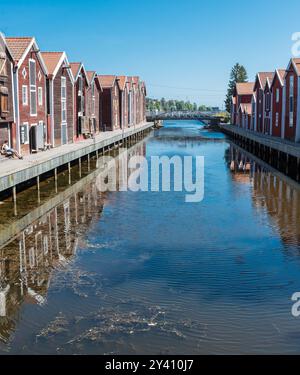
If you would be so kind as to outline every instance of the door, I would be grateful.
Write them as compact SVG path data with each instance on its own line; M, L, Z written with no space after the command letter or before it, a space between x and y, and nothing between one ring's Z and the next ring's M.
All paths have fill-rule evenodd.
M43 150L44 148L44 124L43 122L39 122L39 123L36 127L36 136L37 150Z
M30 153L36 153L37 151L36 133L36 125L31 125L29 131L29 139Z
M67 130L67 124L62 124L61 129L61 144L63 145L68 143Z

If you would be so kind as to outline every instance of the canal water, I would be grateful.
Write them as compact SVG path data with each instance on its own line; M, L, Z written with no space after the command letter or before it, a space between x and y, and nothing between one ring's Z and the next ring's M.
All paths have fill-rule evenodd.
M130 147L130 154L150 156L205 156L205 191L203 202L190 204L185 202L185 192L123 192L99 193L96 184L97 170L85 171L80 179L74 166L71 184L67 174L61 174L55 190L51 179L41 185L41 195L38 200L35 187L19 195L18 213L15 218L10 202L4 200L0 206L0 239L6 242L0 249L0 353L5 354L286 354L300 354L300 320L292 316L292 295L300 290L300 196L298 186L255 160L234 145L221 134L205 130L201 123L193 121L165 122L165 127L152 133L143 141ZM6 240L8 232L13 238Z

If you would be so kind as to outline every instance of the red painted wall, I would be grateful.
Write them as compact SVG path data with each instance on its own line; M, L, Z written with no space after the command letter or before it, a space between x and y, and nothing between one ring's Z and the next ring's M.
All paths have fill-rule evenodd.
M286 101L285 122L284 127L285 125L285 139L295 141L296 130L297 116L297 108L298 100L297 96L298 88L298 77L296 73L293 68L294 67L291 67L291 71L287 73L286 78ZM290 80L290 76L293 75L294 77L294 122L293 127L290 127L289 122L289 102Z
M272 88L272 135L276 137L281 137L282 121L283 98L283 87L282 87L277 75L276 74ZM279 114L278 127L276 127L276 113L278 113ZM279 102L276 101L276 94L277 88L279 91Z
M18 72L18 93L19 105L20 125L27 122L30 128L34 124L38 124L40 120L47 124L46 107L46 77L43 71L40 63L37 57L37 53L32 48L27 55L21 66L19 67ZM33 116L30 115L30 83L29 62L30 58L36 61L36 87L37 115ZM26 85L28 89L28 105L23 105L22 100L22 85ZM22 144L21 147L21 154L29 154L30 152L29 144ZM38 103L38 88L41 87L43 91L43 98L41 107ZM26 69L26 74L25 79L22 73L24 68ZM41 79L38 79L39 71L41 75Z

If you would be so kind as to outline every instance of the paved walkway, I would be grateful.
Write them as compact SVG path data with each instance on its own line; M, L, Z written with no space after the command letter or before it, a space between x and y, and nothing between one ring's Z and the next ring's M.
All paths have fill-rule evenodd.
M271 148L293 156L299 158L300 158L300 143L297 143L280 138L276 137L255 132L256 131L247 130L231 125L221 125L220 127L223 131L242 136L254 141Z
M0 163L0 191L3 191L44 173L48 172L79 158L92 153L104 147L120 141L124 136L125 138L147 129L153 126L153 123L145 123L147 122L125 129L123 133L121 129L110 132L101 133L94 138L96 139L89 139L74 143L61 146L47 151L25 156L23 160L15 159L2 159Z
M0 178L5 175L13 173L50 160L69 153L77 151L90 145L101 143L110 139L112 139L116 136L121 136L123 130L119 129L114 131L109 131L98 134L94 139L88 139L54 148L50 150L29 155L25 156L23 160L15 159L8 159L1 156L0 163ZM144 123L129 128L124 130L124 136L134 131L138 131L144 127L148 123Z

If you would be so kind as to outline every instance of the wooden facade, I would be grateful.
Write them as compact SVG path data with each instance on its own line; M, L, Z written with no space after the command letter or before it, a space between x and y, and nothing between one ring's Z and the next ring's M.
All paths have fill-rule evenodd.
M98 79L96 72L92 71L88 71L87 74L89 82L89 86L87 90L87 115L89 119L90 125L91 134L97 134L101 131L100 110L100 97L102 90L102 88Z
M13 81L13 59L8 49L4 36L0 32L0 147L5 141L9 142L10 147L16 147L16 130L14 116Z
M117 76L111 75L99 75L98 77L102 91L100 97L102 113L101 114L102 118L101 120L102 126L104 131L113 131L121 128L120 109L120 89L118 81Z
M42 56L48 71L47 80L47 135L53 148L54 147L73 142L74 132L74 114L73 110L74 106L74 80L66 54L63 52L43 52Z
M300 84L300 59L291 59L286 72L284 82L283 107L283 138L296 142L300 142L300 100L299 96Z
M256 75L256 77L254 86L254 90L256 97L256 110L255 108L256 118L255 122L256 124L256 131L262 133L264 132L264 91L268 77L271 82L273 78L273 72L261 72Z
M231 116L235 119L235 125L242 127L242 119L240 109L241 104L251 104L253 93L253 83L245 82L247 83L237 83L233 94L233 101L235 104L234 106L236 109L238 111Z
M272 101L272 110L271 131L271 135L277 137L282 137L282 122L283 100L284 78L285 74L285 70L281 69L276 69L273 80L271 85Z
M119 89L120 87L119 94L119 100L120 106L119 104L120 114L120 120L121 128L124 129L124 128L128 128L129 122L129 118L128 114L129 108L128 101L129 97L129 93L127 77L125 76L120 76L118 77Z
M87 96L88 94L89 82L87 74L83 64L81 63L70 63L71 68L74 79L74 133L73 140L74 142L82 140L90 136L91 132L90 123L88 116L87 109Z
M46 110L46 87L47 69L42 58L39 48L34 38L18 38L6 38L8 47L11 52L15 64L14 77L16 84L15 100L16 120L16 148L23 154L34 153L44 149L45 143L49 142L47 135L46 125L47 121Z
M271 134L271 126L272 116L271 103L272 105L271 96L271 85L273 80L274 74L273 75L273 76L269 78L267 76L266 81L264 89L263 104L263 133L269 135Z
M41 52L34 37L12 37L6 38L0 33L0 146L6 141L23 156L85 139L106 130L124 129L146 121L146 85L136 76L130 77L124 76L106 75L98 76L96 71L86 71L83 63L69 63L65 52Z

